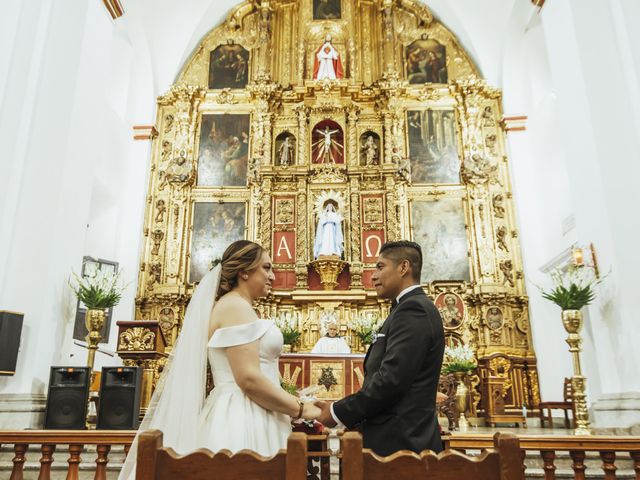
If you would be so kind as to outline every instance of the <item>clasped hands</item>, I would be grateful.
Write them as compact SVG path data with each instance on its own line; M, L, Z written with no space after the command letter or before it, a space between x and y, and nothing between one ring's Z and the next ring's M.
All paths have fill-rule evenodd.
M319 400L313 402L305 403L304 405L302 417L306 420L316 420L321 423L326 427L332 428L336 426L337 424L331 412L331 405L333 402ZM436 403L440 404L445 401L448 397L441 392L437 392L436 399Z
M302 418L306 420L316 420L325 426L331 428L336 426L336 423L331 414L330 408L331 402L316 400L317 401L304 403L302 414Z

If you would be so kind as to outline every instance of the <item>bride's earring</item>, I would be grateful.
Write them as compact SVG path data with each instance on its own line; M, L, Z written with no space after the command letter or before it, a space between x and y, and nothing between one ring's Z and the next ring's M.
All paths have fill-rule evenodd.
M249 275L246 274L242 275L242 278L245 280L249 279L248 278L248 276Z

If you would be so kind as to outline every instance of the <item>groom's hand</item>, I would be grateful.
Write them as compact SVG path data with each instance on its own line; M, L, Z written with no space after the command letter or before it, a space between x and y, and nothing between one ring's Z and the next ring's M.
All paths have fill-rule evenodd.
M331 414L330 407L333 402L318 401L314 404L321 409L321 415L316 419L320 422L325 426L331 428L337 425L332 415Z

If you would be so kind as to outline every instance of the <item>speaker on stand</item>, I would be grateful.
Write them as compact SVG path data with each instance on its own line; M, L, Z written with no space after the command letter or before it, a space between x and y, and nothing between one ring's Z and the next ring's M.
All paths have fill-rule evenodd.
M90 380L91 376L89 367L51 367L48 394L45 415L45 429L86 429L87 408Z
M140 393L141 387L142 371L141 367L103 367L102 371L99 403L98 408L97 429L126 430L134 430L138 428L139 424L140 403L141 399Z

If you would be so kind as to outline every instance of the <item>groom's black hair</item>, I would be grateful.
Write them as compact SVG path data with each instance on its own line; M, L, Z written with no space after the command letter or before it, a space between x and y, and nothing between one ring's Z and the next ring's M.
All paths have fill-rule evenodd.
M420 245L411 241L402 240L400 241L385 242L382 246L379 253L387 258L391 259L397 264L405 259L408 262L411 268L412 278L416 283L420 283L420 278L422 267L422 260L423 262L422 251Z

